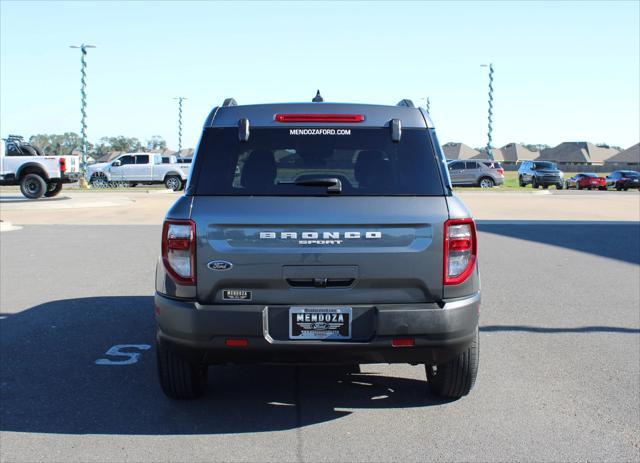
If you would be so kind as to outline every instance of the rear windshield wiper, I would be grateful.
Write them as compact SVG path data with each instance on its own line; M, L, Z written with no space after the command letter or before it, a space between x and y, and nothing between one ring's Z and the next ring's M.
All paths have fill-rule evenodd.
M292 184L302 186L308 186L327 187L327 193L331 193L334 194L342 192L342 182L337 178L318 178L316 179L311 179L288 181L279 181L278 184Z

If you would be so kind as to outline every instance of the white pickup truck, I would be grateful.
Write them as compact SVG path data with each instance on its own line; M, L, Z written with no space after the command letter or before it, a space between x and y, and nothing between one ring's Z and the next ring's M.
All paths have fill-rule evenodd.
M53 197L59 194L63 184L79 181L80 173L80 165L79 156L45 156L22 155L18 150L18 154L7 155L5 143L0 142L0 185L19 185L23 195L30 199L37 199L43 197Z
M115 184L126 184L133 186L140 184L163 184L169 189L176 191L183 190L192 164L168 163L163 163L162 155L151 153L129 153L124 154L109 162L89 165L86 172L87 180L95 187L104 187Z

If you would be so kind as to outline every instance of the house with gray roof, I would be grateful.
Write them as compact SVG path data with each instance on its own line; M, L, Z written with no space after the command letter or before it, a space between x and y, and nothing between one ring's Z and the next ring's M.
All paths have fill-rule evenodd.
M627 149L620 152L605 160L605 164L616 164L636 166L640 166L640 143L639 143L632 146Z
M540 156L540 151L533 151L528 149L520 143L509 143L501 148L500 150L503 157L503 161L516 163L520 161L529 160L534 160Z
M601 164L614 155L618 154L618 150L604 146L600 146L587 142L564 142L553 148L546 149L541 151L540 156L535 160L546 160L556 162L559 164Z
M463 143L449 142L442 146L446 159L454 160L463 159L470 159L476 157L480 152Z
M494 161L499 161L503 162L504 160L504 156L501 149L500 148L492 147L492 152ZM489 159L486 148L484 148L479 150L479 154L473 157L473 159Z

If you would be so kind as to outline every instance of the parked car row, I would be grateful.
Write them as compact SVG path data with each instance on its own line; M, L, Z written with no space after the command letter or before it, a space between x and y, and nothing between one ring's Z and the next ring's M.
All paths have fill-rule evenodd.
M564 181L564 188L569 189L583 190L584 189L590 190L595 189L603 191L612 188L618 191L633 189L640 189L640 173L635 171L625 170L613 171L609 176L599 176L595 173L579 173Z
M523 161L519 167L518 172L518 186L523 187L530 185L536 189L541 187L546 189L553 185L559 190L572 188L577 190L588 189L606 190L612 188L618 191L633 189L640 189L640 173L632 170L621 170L615 171L605 177L592 173L579 173L565 180L564 174L555 163L548 161ZM486 188L504 184L504 169L500 162L492 160L448 160L447 164L452 186L477 186Z

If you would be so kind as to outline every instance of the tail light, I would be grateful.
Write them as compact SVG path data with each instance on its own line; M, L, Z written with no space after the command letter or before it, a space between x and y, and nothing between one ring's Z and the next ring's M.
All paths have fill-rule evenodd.
M61 174L66 172L66 158L63 157L59 159L59 166Z
M497 169L498 174L504 175L504 169L502 168L498 168L500 169Z
M475 269L477 258L477 244L476 229L474 221L470 218L464 219L453 219L445 221L444 230L444 274L443 283L446 285L453 285L462 283L468 279Z
M162 256L165 267L173 279L178 283L185 285L196 285L196 280L195 270L196 268L195 254L196 240L196 230L195 223L190 220L166 220L163 225L162 244Z

